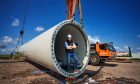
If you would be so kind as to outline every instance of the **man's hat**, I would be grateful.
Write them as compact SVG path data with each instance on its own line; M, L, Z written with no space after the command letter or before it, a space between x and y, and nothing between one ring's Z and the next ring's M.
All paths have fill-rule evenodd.
M72 37L71 34L68 34L67 37L71 38Z

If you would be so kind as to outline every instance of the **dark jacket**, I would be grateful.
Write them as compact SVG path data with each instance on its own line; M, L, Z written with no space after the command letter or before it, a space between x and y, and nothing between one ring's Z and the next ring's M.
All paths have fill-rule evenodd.
M68 53L74 53L74 49L67 49L66 47L69 46L73 46L73 41L71 40L72 41L66 40L65 43L65 49L67 54ZM67 44L67 45L66 46L66 44Z

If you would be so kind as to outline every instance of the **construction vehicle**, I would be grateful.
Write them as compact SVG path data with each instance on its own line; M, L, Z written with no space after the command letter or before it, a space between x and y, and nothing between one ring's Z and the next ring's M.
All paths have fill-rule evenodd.
M94 44L90 44L90 58L89 63L93 65L97 65L101 63L105 63L103 62L108 61L114 59L114 58L116 55L116 51L114 47L112 42L110 43L98 43L98 42Z

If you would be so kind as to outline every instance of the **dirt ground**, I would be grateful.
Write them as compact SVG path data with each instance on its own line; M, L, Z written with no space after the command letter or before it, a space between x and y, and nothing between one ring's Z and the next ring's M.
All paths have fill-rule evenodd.
M0 84L63 84L67 83L82 84L140 84L140 62L126 63L108 62L104 64L97 66L88 65L86 69L83 74L78 77L72 81L67 81L65 80L66 78L55 72L37 64L33 62L29 61L22 60L4 59L0 59Z
M96 66L88 65L86 69L92 71L97 71L101 68L100 72L97 74L100 74L99 78L96 79L99 80L103 80L110 79L115 80L113 79L118 80L120 81L121 79L121 83L118 84L133 84L133 83L135 84L134 80L135 81L139 81L139 83L137 84L140 84L140 62L123 63L111 62L106 62L106 63L99 65L101 66ZM115 84L117 84L116 82Z

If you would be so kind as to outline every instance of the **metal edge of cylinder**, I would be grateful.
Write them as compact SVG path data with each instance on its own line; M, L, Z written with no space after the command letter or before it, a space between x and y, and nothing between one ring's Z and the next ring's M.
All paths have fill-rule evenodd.
M86 34L83 30L81 25L77 22L75 21L66 20L62 21L59 25L58 23L58 27L57 27L52 35L52 40L51 45L52 43L51 47L52 55L51 55L54 65L59 73L64 76L67 77L76 77L83 73L83 72L85 69L87 65L89 60L87 60L86 64L82 66L82 69L81 67L80 72L76 73L69 73L62 69L59 65L55 56L54 46L55 44L55 39L58 32L61 28L61 27L65 25L65 24L72 23L77 26L79 26L77 27L82 29L79 29L83 32L81 33L85 35L83 36L87 39L88 39ZM86 44L87 48L88 46L86 56L89 57L89 48L88 50L89 46L88 44L89 44L88 40L86 41L87 43Z

